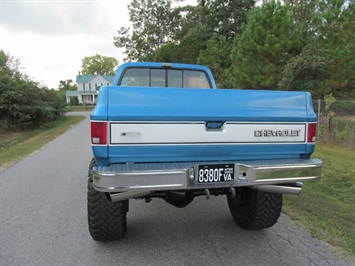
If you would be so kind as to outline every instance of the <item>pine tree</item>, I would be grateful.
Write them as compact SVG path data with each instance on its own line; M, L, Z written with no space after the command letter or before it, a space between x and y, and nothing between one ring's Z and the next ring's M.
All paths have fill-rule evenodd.
M236 37L234 40L232 51L232 66L229 72L229 80L234 87L239 87L255 89L274 89L281 78L284 67L289 59L300 53L302 49L301 36L302 32L292 18L292 11L289 5L284 5L279 2L273 1L264 4L263 6L254 8L249 14L247 22L241 35Z

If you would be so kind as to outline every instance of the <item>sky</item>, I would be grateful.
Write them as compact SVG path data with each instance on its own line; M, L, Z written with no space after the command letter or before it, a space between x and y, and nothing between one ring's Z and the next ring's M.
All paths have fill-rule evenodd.
M78 0L0 0L0 49L21 61L22 72L34 80L50 88L58 88L60 80L72 79L75 83L76 76L81 69L81 60L86 56L91 56L97 54L113 57L119 60L119 64L123 63L124 56L124 50L114 46L113 42L119 28L131 26L127 7L131 0L102 0L98 1Z

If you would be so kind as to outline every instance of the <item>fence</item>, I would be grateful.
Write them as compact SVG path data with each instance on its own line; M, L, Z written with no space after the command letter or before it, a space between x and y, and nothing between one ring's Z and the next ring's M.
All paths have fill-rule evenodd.
M317 114L318 118L318 142L335 144L343 146L355 148L355 100L344 101L338 100L334 101L333 103L322 100L313 100L313 106L314 110Z

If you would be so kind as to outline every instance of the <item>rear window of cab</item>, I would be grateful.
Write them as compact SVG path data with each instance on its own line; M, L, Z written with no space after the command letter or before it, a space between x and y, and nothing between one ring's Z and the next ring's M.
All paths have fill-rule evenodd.
M148 68L127 68L124 72L119 84L120 86L145 87L156 87L179 88L194 88L207 89L212 88L207 75L205 72L196 70L174 69Z

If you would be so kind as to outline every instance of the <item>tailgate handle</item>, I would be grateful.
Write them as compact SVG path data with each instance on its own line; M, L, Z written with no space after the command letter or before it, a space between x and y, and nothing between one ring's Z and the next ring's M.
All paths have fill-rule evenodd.
M224 126L225 121L207 121L205 125L206 126L206 130L209 131L221 131L223 128L223 124Z

